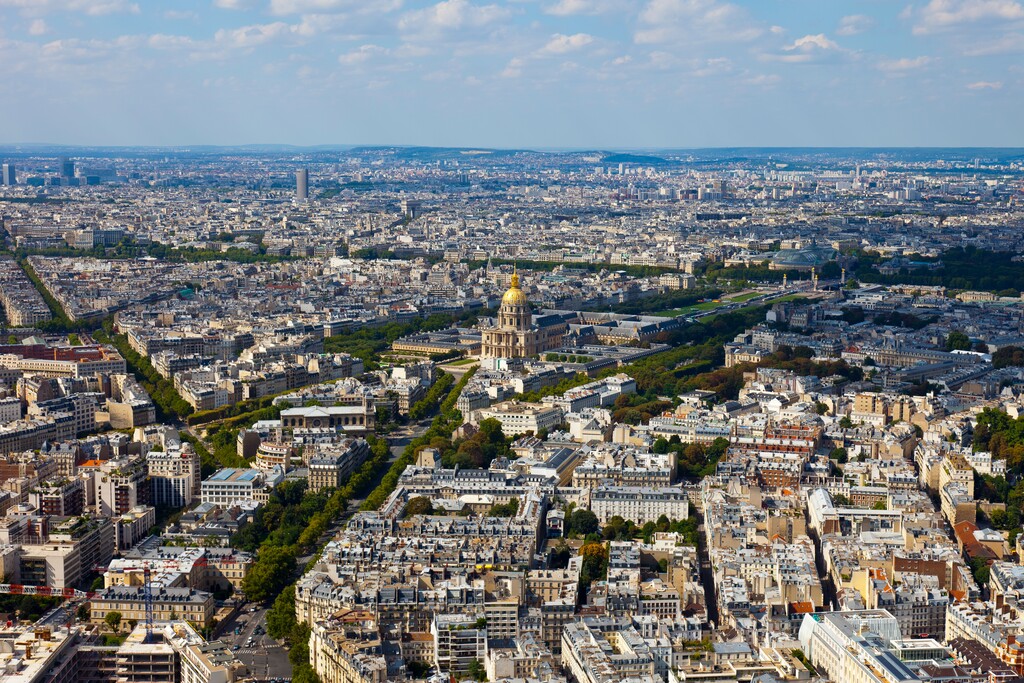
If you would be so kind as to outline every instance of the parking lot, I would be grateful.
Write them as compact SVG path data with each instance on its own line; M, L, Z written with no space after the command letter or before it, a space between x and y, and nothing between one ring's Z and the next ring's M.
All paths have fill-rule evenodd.
M261 607L246 607L232 622L227 624L226 629L220 640L228 645L237 660L244 664L248 671L248 677L263 681L291 681L292 670L287 651L281 644L266 634L266 609Z

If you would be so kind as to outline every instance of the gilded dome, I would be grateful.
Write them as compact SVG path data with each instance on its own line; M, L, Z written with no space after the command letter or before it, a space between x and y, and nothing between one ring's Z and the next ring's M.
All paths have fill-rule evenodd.
M529 304L526 296L519 285L519 277L517 273L513 273L511 280L511 286L505 293L502 298L502 305L525 306Z

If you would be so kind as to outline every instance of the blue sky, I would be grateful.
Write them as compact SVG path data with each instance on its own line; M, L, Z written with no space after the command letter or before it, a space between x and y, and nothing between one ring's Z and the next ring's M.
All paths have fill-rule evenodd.
M510 147L895 146L1024 146L1024 0L441 0L0 0L0 92L4 103L0 142L50 142L74 144L398 144Z

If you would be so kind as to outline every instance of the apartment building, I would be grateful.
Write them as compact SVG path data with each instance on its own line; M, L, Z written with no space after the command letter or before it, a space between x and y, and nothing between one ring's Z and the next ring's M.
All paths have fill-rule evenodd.
M383 683L387 678L388 667L376 621L372 612L359 610L344 610L328 619L315 623L311 629L309 645L310 664L323 683Z
M603 524L613 517L618 516L642 525L649 521L655 522L663 515L672 520L687 519L689 512L689 500L686 494L680 487L660 487L612 486L602 485L592 491L590 502L591 510Z
M152 601L154 617L162 621L174 621L180 619L205 627L211 625L215 611L215 605L212 593L189 588L152 586ZM90 622L101 625L109 612L119 612L125 621L146 622L146 603L143 586L112 586L99 591L90 601Z
M472 421L477 424L484 419L495 419L501 423L503 433L507 435L517 435L529 433L537 434L542 430L550 430L561 423L563 416L563 412L561 408L554 406L549 406L511 401L506 401L483 409L473 414Z

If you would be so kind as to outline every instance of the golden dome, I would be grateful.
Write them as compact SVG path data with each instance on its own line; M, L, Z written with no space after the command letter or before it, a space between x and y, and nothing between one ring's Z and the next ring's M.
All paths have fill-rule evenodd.
M519 277L517 273L513 273L511 280L511 286L504 294L502 298L502 305L525 306L529 303L526 296L519 285Z

